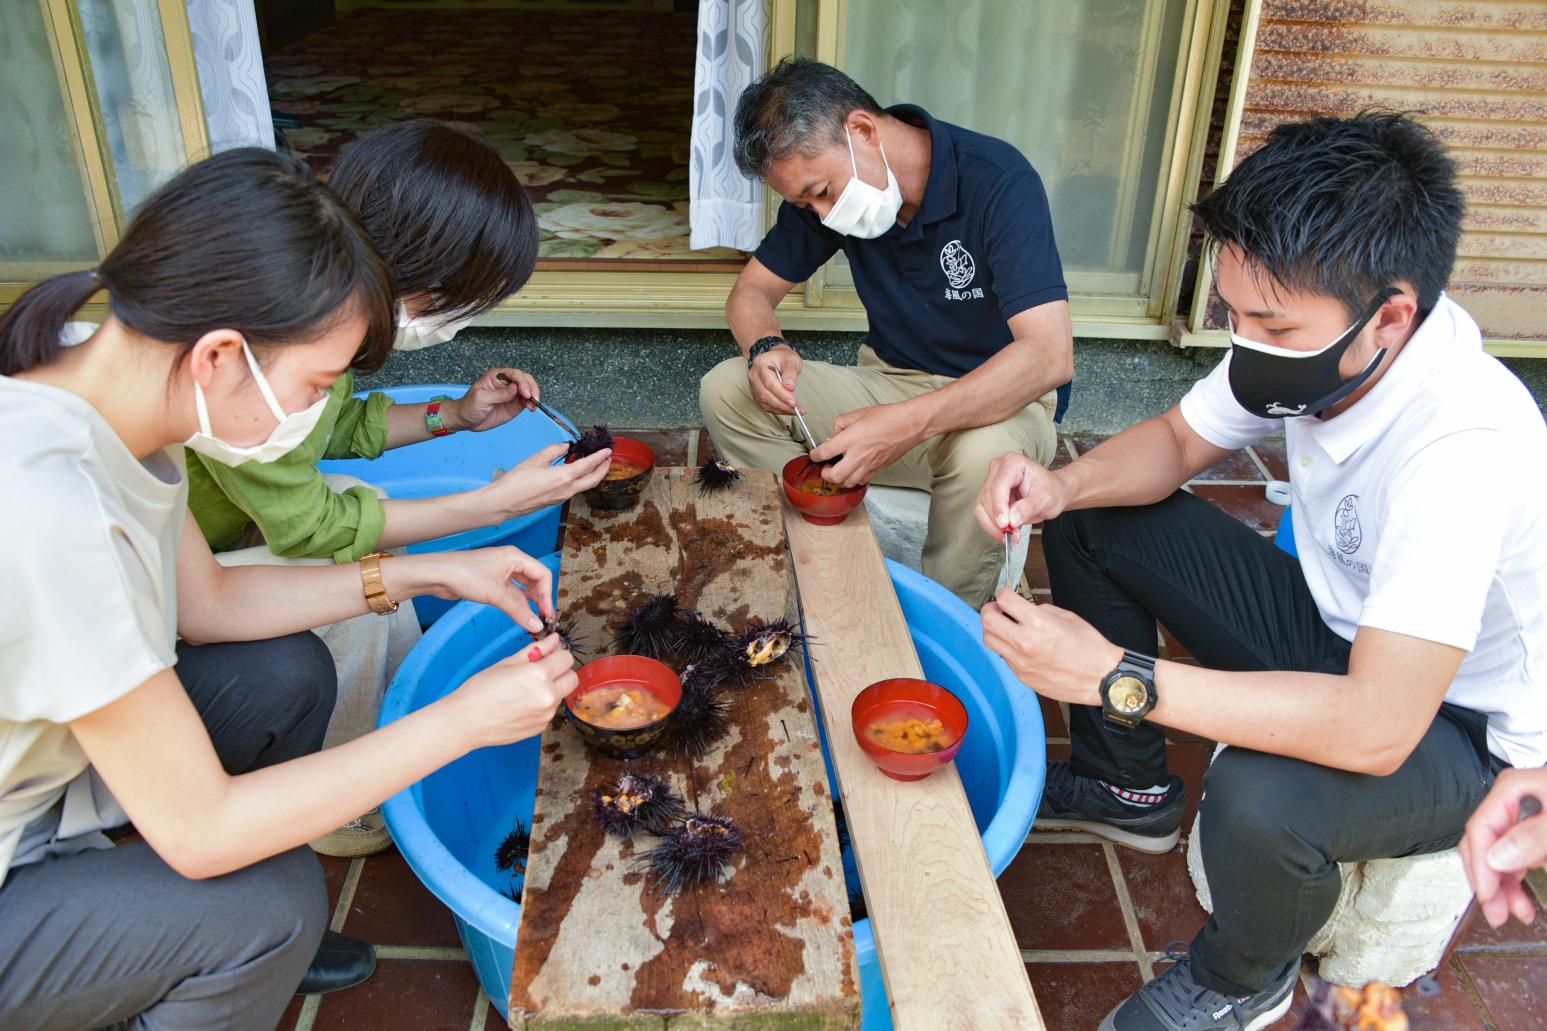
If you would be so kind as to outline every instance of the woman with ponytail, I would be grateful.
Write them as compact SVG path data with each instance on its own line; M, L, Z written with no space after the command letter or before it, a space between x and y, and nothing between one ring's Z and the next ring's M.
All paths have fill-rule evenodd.
M33 287L0 319L1 561L6 589L0 596L0 1027L88 1028L125 1020L144 1028L273 1028L292 993L344 987L368 975L375 959L366 945L329 935L321 871L306 844L466 752L539 733L574 682L570 656L551 638L472 677L442 701L340 747L318 751L335 701L333 661L309 628L370 612L389 613L399 600L426 593L493 604L536 634L550 610L551 579L542 565L513 548L419 556L369 556L357 565L221 567L187 514L183 446L220 463L271 462L305 439L320 415L331 383L348 367L379 367L392 345L396 298L391 274L352 215L298 163L265 150L233 150L190 167L149 198L98 270L65 275ZM110 314L87 339L69 346L68 320L100 292ZM102 832L131 822L144 840L113 846Z

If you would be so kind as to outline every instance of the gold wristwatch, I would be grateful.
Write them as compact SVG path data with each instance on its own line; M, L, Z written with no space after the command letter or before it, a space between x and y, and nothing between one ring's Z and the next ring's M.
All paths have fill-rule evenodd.
M397 612L399 603L391 599L382 581L380 565L382 559L392 557L392 553L385 551L377 551L365 555L360 562L360 571L364 596L371 610L377 614L385 615Z

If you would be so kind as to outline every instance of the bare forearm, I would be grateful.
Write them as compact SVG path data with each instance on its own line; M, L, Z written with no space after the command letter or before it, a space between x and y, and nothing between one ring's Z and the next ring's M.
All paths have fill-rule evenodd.
M220 568L212 572L213 584L191 604L179 606L179 634L193 643L268 639L306 630L362 615L370 611L364 597L359 563L325 566L257 565ZM440 586L434 574L434 556L401 556L382 561L383 584L393 599L402 600L430 592Z
M389 499L384 501L385 523L379 546L384 549L399 548L476 528L495 524L522 513L497 511L489 496L479 489L431 498L417 499Z
M763 337L782 335L781 326L775 312L776 300L771 300L762 290L737 284L728 297L725 310L729 328L743 355L747 354L754 343Z
M1066 510L1146 505L1160 501L1175 492L1190 476L1183 448L1165 417L1155 417L1139 423L1104 442L1069 465L1054 471L1070 493Z
M946 386L903 403L916 409L924 439L950 432L995 424L1009 418L1068 379L1065 364L1036 347L1018 341L1003 349L982 365Z
M393 449L430 439L432 435L425 424L425 413L429 404L393 404L387 410L387 449Z
M1382 692L1370 689L1352 676L1283 671L1226 672L1166 661L1157 663L1156 684L1158 703L1150 718L1165 726L1238 747L1296 758L1329 767L1376 775L1389 774L1410 753L1437 710L1415 702L1396 712L1383 698Z
M471 749L464 729L449 717L448 702L440 701L417 711L377 731L340 746L228 779L220 797L196 808L207 816L194 833L200 844L193 865L197 876L218 876L315 839L360 815Z

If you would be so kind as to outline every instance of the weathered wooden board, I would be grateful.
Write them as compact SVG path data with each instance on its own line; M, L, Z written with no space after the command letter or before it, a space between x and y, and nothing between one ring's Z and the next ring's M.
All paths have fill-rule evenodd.
M845 1028L858 1026L860 999L852 928L819 737L800 662L780 662L775 678L734 695L732 731L697 764L662 750L624 763L589 750L561 716L544 734L528 865L510 998L512 1027L756 1027ZM731 492L702 498L689 469L661 468L634 509L620 513L593 511L579 498L572 500L565 525L558 612L574 622L582 660L612 653L616 623L643 592L676 590L683 605L728 628L797 613L775 478L771 473L748 471ZM667 777L690 805L734 820L744 837L741 853L723 881L671 899L646 883L634 859L657 840L646 834L627 842L604 836L591 815L591 794L628 768Z
M922 677L921 667L863 505L837 526L811 526L785 501L785 519L807 632L821 643L811 651L815 684L892 1010L894 1025L901 1031L1039 1029L1044 1026L1014 937L954 763L917 782L899 782L884 776L858 746L851 731L852 699L872 682L893 677Z

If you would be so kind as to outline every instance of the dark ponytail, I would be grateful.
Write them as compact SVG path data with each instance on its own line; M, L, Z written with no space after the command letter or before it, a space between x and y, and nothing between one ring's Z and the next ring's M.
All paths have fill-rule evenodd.
M47 280L27 291L0 320L0 374L13 375L52 361L59 354L62 327L97 290L106 290L111 314L132 332L188 351L202 335L217 329L236 329L257 348L312 342L345 318L363 314L368 326L354 365L368 371L381 367L390 353L395 333L396 292L393 275L352 213L296 159L257 147L227 151L188 167L147 198L114 248L95 271L74 272Z
M0 375L10 376L50 362L62 348L60 336L64 324L100 289L97 273L92 269L63 274L45 281L26 292L0 319Z

